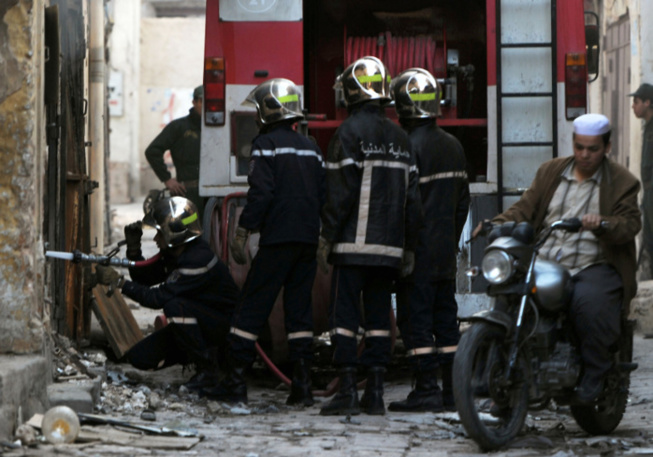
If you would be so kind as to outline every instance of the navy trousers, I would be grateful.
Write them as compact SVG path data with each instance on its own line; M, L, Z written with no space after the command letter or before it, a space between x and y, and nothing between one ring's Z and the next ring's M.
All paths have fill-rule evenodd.
M289 350L289 361L293 362L299 359L312 360L313 325L312 308L312 288L316 272L316 245L301 243L289 243L260 247L253 261L242 291L239 305L234 315L228 341L230 355L244 364L251 363L256 356L255 343L269 317L278 296L282 288L285 323Z

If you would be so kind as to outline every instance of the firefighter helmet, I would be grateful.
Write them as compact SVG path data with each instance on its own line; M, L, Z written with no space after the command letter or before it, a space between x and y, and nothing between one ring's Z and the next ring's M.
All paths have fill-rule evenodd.
M391 84L391 93L394 99L396 112L400 118L411 119L433 118L441 115L440 103L442 91L440 85L431 73L421 68L412 68L402 72L394 78Z
M269 125L286 120L299 119L303 118L300 92L293 82L284 78L274 78L260 84L249 93L242 105L254 105L257 109L260 122L264 125Z
M175 196L166 198L155 203L147 214L143 217L143 223L157 229L162 235L167 246L171 248L181 245L201 236L202 230L197 209L194 203L183 197Z
M366 56L357 60L346 68L341 75L337 77L334 89L343 91L346 105L351 106L361 102L378 99L384 101L390 101L390 93L389 89L391 78L387 69L381 60L376 57L370 56Z

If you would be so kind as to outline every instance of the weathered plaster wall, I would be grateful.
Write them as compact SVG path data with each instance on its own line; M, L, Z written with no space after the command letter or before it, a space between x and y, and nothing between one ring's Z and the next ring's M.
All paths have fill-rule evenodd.
M110 71L119 73L122 77L122 114L110 116L110 194L112 203L123 203L131 201L140 195L140 179L141 171L140 156L142 152L138 148L139 116L139 90L140 68L139 62L140 44L140 3L133 0L112 0L110 13L113 24L109 45L111 50L109 66Z
M0 3L0 126L0 155L2 162L0 169L0 206L2 213L0 220L0 353L32 353L41 349L43 342L43 257L41 204L44 151L42 92L42 70L43 2L36 0L5 0Z

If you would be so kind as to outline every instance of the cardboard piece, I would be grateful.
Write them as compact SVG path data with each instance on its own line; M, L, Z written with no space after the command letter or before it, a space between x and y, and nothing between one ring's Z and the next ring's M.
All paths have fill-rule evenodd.
M143 335L129 307L122 296L119 290L114 290L110 296L107 295L108 287L103 285L98 285L93 290L94 299L92 309L104 332L116 357L120 358L134 345L143 339Z

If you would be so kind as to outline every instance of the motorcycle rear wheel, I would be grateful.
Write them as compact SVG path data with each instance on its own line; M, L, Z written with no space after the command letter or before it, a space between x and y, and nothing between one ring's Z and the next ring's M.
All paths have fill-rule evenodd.
M618 426L622 419L626 409L629 392L629 377L616 382L614 387L608 387L595 405L571 405L570 408L572 415L579 426L588 433L594 435L602 435L611 433Z
M612 432L621 422L627 406L630 384L630 370L620 374L615 367L606 379L606 388L595 405L570 405L572 415L579 426L588 433L595 435L603 435ZM621 362L627 363L632 362L633 347L633 333L634 321L622 321L622 336L619 342L619 347L615 361L618 365Z
M528 385L525 379L526 364L523 356L519 357L512 379L505 381L504 375L508 360L509 346L504 329L486 322L473 323L469 330L464 333L459 343L453 367L454 395L457 409L462 423L469 436L485 451L495 450L501 448L517 436L524 424L528 406Z

